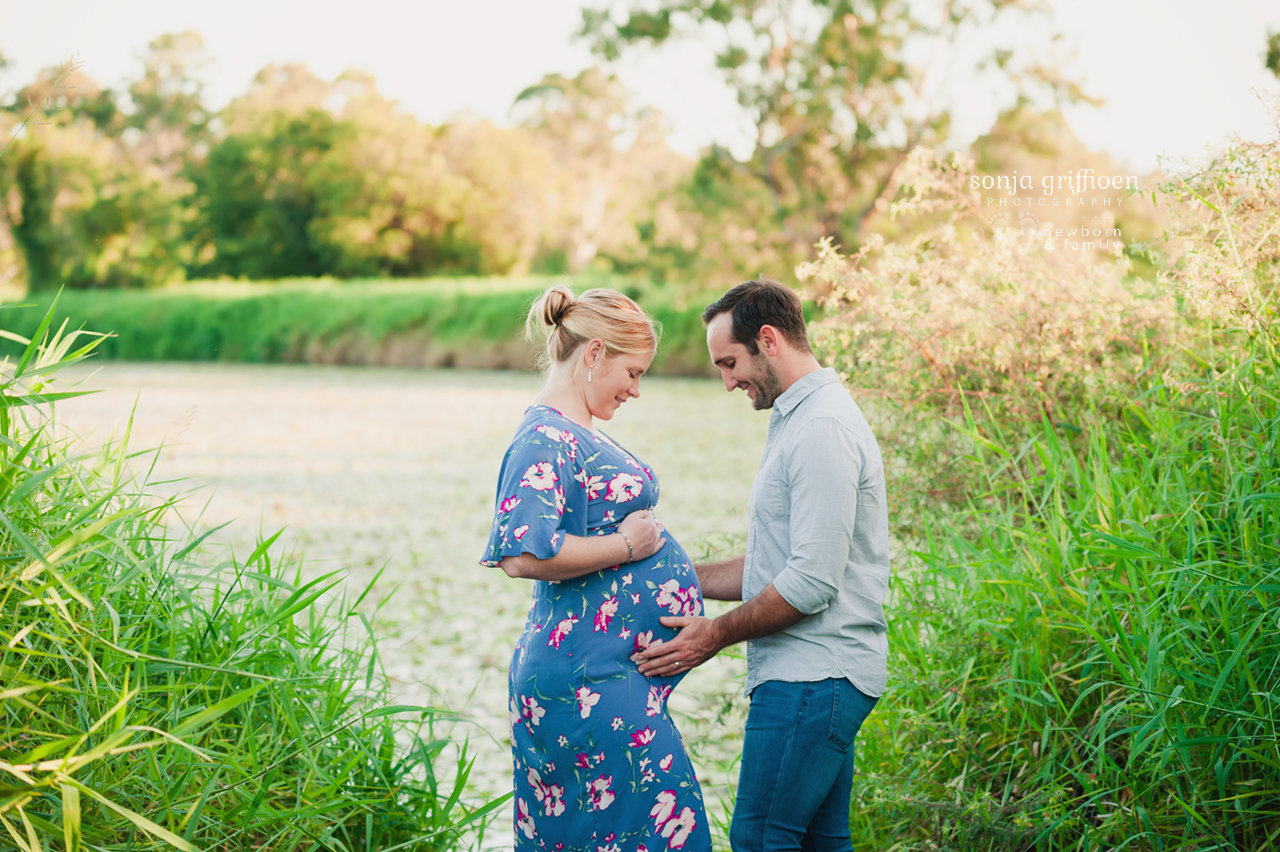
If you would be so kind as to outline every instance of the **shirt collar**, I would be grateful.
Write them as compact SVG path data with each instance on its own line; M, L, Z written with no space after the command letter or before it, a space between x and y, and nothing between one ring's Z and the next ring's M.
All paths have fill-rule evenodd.
M825 367L814 371L797 380L782 394L775 400L773 408L780 416L785 417L801 403L809 395L817 389L826 385L839 382L839 377L833 368Z

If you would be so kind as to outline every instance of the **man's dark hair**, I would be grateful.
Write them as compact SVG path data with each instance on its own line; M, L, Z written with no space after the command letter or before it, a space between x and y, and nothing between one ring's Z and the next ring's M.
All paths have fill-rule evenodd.
M752 356L760 354L757 340L762 326L767 325L777 328L791 345L803 352L811 352L801 302L793 290L776 281L762 278L758 280L749 280L737 285L704 309L702 316L703 324L709 324L713 318L722 313L731 313L732 321L730 340L746 347Z

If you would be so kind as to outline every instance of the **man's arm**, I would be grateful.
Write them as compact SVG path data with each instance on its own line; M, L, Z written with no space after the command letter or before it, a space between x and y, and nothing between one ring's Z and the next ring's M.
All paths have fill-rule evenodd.
M713 620L702 617L662 617L661 624L682 629L672 641L655 643L641 653L639 669L642 674L653 677L671 676L701 664L725 647L743 641L773 634L800 621L806 615L792 606L770 584L750 601Z
M717 562L700 564L694 566L704 599L728 601L740 601L742 597L742 587L745 562L745 556L738 556L727 560Z
M807 423L788 459L791 485L789 523L790 554L785 566L765 589L751 601L712 621L704 618L662 618L663 625L683 628L676 638L660 645L652 645L642 655L641 673L652 676L668 676L701 664L723 648L744 640L773 634L827 608L839 589L852 538L861 465L858 449L849 430L833 418L825 417Z

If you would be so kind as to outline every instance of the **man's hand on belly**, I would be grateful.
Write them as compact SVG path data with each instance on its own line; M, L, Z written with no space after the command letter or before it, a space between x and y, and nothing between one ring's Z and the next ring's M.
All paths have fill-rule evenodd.
M714 620L700 616L665 616L660 619L664 626L681 628L675 639L666 642L660 641L652 644L642 652L639 668L640 673L652 677L665 677L677 675L695 667L715 656L724 645L719 640L719 630Z
M702 617L667 616L660 619L665 626L681 628L672 641L652 644L640 656L640 673L651 677L670 677L697 666L714 656L722 648L743 641L770 635L791 626L805 617L804 613L791 605L769 584L752 600L713 620Z

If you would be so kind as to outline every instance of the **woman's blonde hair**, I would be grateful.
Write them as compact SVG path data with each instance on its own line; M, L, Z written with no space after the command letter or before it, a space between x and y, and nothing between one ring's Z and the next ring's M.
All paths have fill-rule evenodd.
M660 327L636 302L623 294L607 288L593 288L576 297L566 284L555 284L543 293L532 306L526 319L526 336L533 340L545 335L547 339L546 351L539 364L545 372L553 362L565 362L584 343L597 338L604 342L606 357L628 354L641 354L655 351L659 340Z

